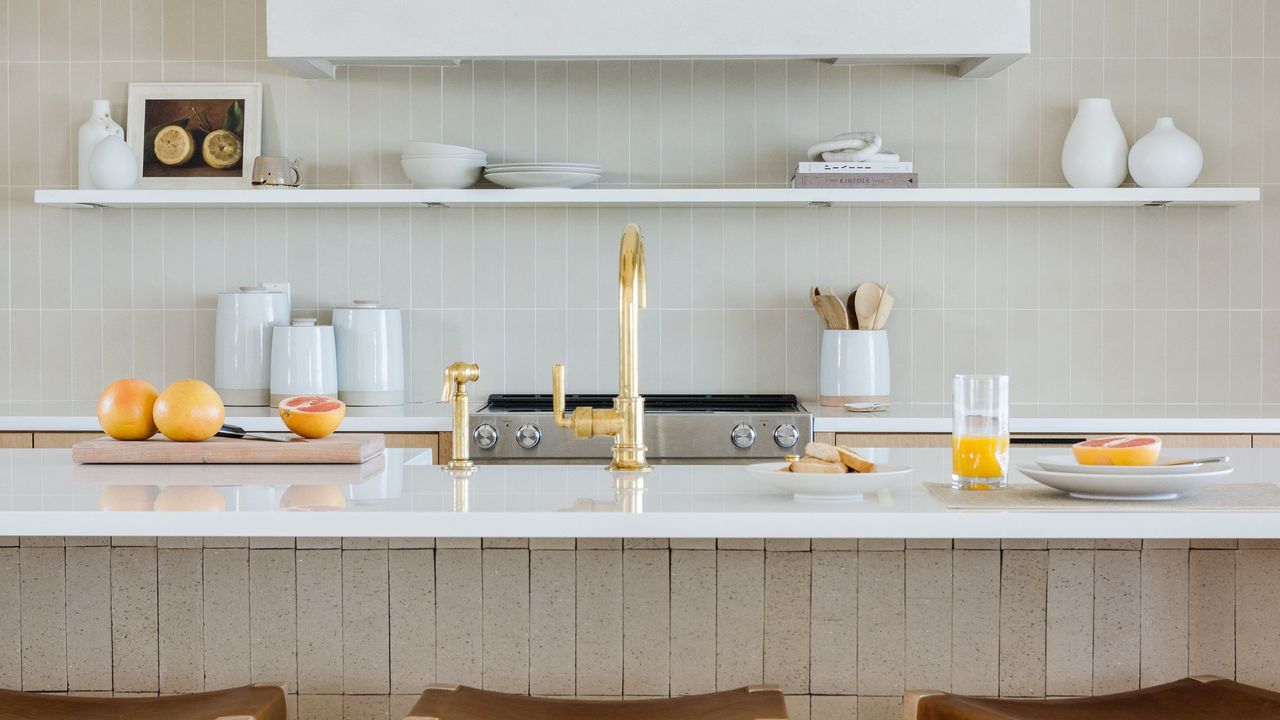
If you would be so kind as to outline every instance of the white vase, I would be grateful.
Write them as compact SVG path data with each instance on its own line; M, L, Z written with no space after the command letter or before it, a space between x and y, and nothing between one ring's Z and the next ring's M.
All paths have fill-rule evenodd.
M1126 178L1128 148L1124 133L1113 112L1110 99L1102 98L1087 98L1080 101L1077 113L1064 144L1062 154L1062 165L1064 176L1070 185L1077 188L1114 188L1119 186Z
M1129 153L1129 170L1136 184L1146 188L1181 188L1190 186L1198 178L1203 166L1203 152L1196 141L1176 127L1171 117L1162 117L1157 119L1154 129L1137 141Z
M97 189L119 190L131 188L137 181L139 173L138 164L133 152L124 139L116 136L108 136L98 143L91 153L88 171L92 183L90 187Z
M124 138L124 131L110 116L110 101L98 99L93 101L89 119L80 126L78 133L78 188L83 189L94 189L94 185L89 170L89 163L92 152L99 142L109 136Z

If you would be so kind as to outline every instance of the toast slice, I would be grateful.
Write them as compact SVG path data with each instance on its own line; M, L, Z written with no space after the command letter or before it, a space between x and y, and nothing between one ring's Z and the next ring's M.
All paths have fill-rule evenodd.
M845 446L837 446L836 449L840 459L840 462L854 472L863 473L874 473L877 467L875 463L865 458L853 449Z
M839 449L835 446L830 444L818 442L809 442L805 447L804 452L805 456L818 459L832 463L842 463Z
M792 462L789 468L791 472L800 473L821 473L842 474L848 472L847 467L842 463L836 463L830 462L814 457L804 457L799 460Z

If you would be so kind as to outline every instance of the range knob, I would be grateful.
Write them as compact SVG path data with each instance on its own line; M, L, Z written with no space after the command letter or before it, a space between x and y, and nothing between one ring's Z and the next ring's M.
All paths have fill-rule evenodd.
M778 425L773 434L773 439L778 446L784 449L794 448L797 444L800 438L800 434L797 428L793 425L788 423Z
M741 423L733 428L731 432L731 440L734 446L741 449L745 449L749 448L753 445L756 438L756 431L749 424Z
M476 446L482 450L489 450L495 447L499 438L499 433L496 427L488 423L477 426L472 432L473 440Z
M533 449L540 443L541 437L540 431L536 425L526 424L520 427L516 433L516 440L519 446L527 450Z

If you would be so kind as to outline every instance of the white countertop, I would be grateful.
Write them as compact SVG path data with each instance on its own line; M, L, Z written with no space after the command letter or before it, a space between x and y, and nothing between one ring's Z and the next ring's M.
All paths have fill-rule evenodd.
M429 450L387 450L385 458L358 466L88 466L72 464L68 450L0 450L0 535L157 536L534 537L845 538L1280 538L1280 510L1259 512L1183 511L996 512L948 510L934 500L920 483L949 480L950 454L946 449L874 450L877 461L911 464L913 473L890 481L871 500L840 503L799 503L739 465L664 465L643 476L641 493L626 488L627 481L596 466L482 465L468 481L457 481L431 462ZM1234 450L1232 483L1272 482L1280 476L1280 450ZM1013 463L1028 462L1044 451L1014 448ZM155 511L156 504L193 511ZM332 512L289 511L304 506ZM1030 482L1015 471L1011 482ZM1207 451L1183 450L1187 457Z
M1042 434L1183 433L1280 434L1280 405L1043 405L1021 404L1011 407L1011 432ZM897 404L880 413L853 413L840 408L821 407L814 399L801 402L814 414L814 432L863 433L950 433L950 404ZM413 403L386 408L350 407L341 429L350 432L446 432L450 430L450 406L439 403ZM92 432L99 430L94 403L0 403L0 431L53 432L77 431ZM227 422L251 431L282 432L286 430L273 407L227 407ZM484 404L473 402L473 412Z

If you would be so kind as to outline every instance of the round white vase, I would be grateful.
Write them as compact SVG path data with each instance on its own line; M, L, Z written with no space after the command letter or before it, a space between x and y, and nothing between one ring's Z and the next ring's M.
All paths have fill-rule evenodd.
M78 188L83 189L93 189L94 187L89 170L90 157L97 144L110 135L124 139L124 130L110 117L110 104L108 100L93 100L89 119L78 129Z
M129 189L138 181L138 164L133 152L124 139L116 136L108 136L96 145L89 159L89 173L93 188L113 190Z
M1198 177L1203 167L1203 152L1196 141L1176 127L1171 117L1162 117L1157 119L1154 129L1137 141L1131 150L1128 159L1130 173L1137 184L1145 188L1182 188L1190 186Z
M1077 188L1116 188L1125 180L1128 167L1128 146L1122 129L1114 114L1110 100L1103 98L1086 98L1079 102L1078 110L1064 144L1062 154L1062 167L1065 178L1070 185Z

